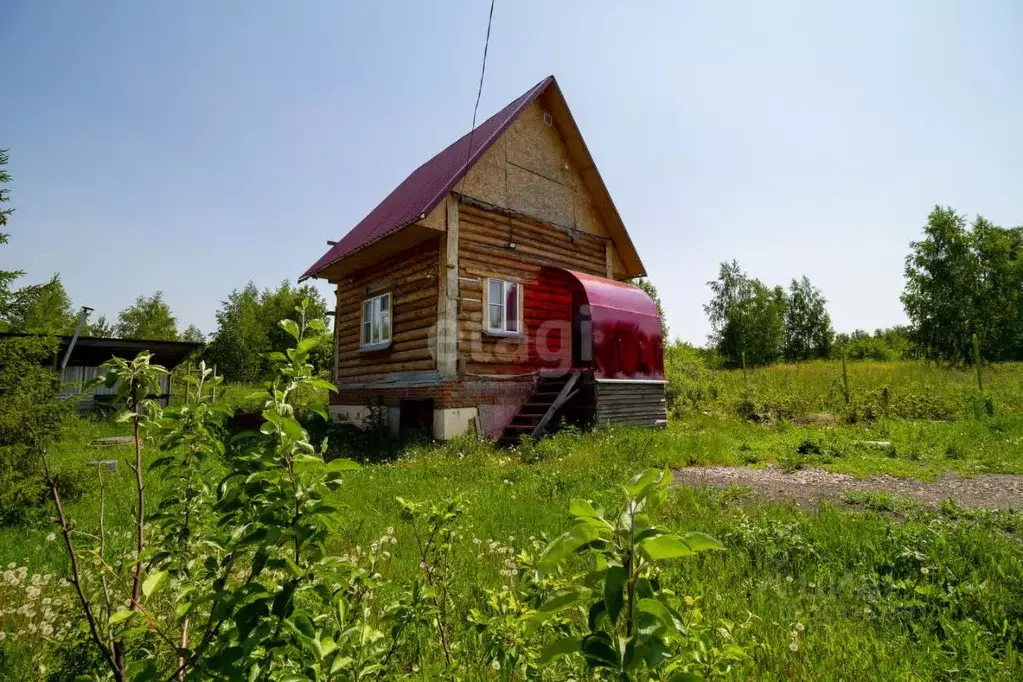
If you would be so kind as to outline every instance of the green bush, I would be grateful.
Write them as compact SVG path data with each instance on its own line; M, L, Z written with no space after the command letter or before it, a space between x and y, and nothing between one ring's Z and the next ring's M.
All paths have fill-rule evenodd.
M712 367L720 363L715 354L683 342L675 342L665 348L666 400L666 408L670 414L679 414L688 410L697 410L704 409L708 403L717 399L719 394L718 385Z
M0 338L0 525L23 524L37 513L46 496L46 490L42 479L39 452L55 436L70 413L69 404L56 401L54 374L42 364L52 358L56 348L56 339L25 337Z

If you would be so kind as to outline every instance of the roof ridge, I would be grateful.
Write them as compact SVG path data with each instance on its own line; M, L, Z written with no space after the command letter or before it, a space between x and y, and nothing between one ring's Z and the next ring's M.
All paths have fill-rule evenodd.
M300 277L300 281L315 276L324 269L341 259L420 219L433 210L519 115L529 105L556 80L551 74L507 105L415 169L386 197L322 256ZM475 150L469 144L478 133L483 141Z

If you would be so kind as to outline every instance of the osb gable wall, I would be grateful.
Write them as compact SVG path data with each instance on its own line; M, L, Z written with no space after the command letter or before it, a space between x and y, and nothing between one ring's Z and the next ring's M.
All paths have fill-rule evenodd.
M608 232L558 130L556 119L551 126L544 123L544 107L542 97L525 109L502 136L491 146L455 187L455 192L485 203L509 209L561 227L577 230L608 241ZM613 255L615 272L625 272L616 250ZM599 274L606 277L606 266Z
M336 378L339 383L357 383L369 378L391 373L431 370L437 368L431 347L431 334L435 327L437 311L439 238L434 238L338 281L335 325L337 349ZM364 352L360 350L362 305L367 298L391 292L391 346L384 350Z
M459 327L458 346L459 364L468 374L521 374L540 369L567 369L571 364L570 330L571 318L571 284L567 275L541 268L546 265L565 268L600 276L606 274L604 243L539 221L515 218L464 205L459 205ZM526 332L522 337L510 338L486 334L484 326L485 279L489 277L521 282L523 297L523 327ZM515 243L515 249L507 248L509 242Z

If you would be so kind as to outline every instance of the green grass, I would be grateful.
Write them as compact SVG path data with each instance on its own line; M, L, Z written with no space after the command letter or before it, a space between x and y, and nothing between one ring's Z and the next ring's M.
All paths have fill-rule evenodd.
M673 563L662 582L681 595L693 598L689 616L742 646L750 658L732 674L735 679L1019 679L1023 674L1023 518L1019 513L970 511L948 505L938 512L924 511L885 494L851 495L841 510L829 506L807 511L784 504L752 505L746 491L677 488L666 503L667 526L710 533L724 542L728 551ZM348 476L337 498L339 529L330 543L337 553L367 545L394 525L399 539L389 577L409 578L420 570L394 498L426 501L458 496L464 500L463 539L456 549L452 592L455 596L454 634L473 670L485 670L465 621L469 609L482 603L485 588L501 585L501 559L482 548L492 539L521 550L563 531L568 523L567 506L573 497L589 498L610 508L620 501L620 485L639 470L651 466L800 464L863 475L879 473L925 478L950 470L969 475L985 472L1023 473L1023 373L1019 365L989 369L994 416L973 413L964 374L895 362L890 366L858 365L850 374L869 392L890 384L890 393L907 396L928 390L930 404L957 406L954 421L933 421L887 414L874 419L841 420L836 426L796 425L780 415L763 424L741 419L737 407L745 392L741 372L713 372L719 392L660 432L613 428L588 434L566 432L519 451L498 451L466 437L446 444L416 442L390 446L396 458L368 465ZM845 399L831 397L834 363L751 371L760 395L807 412L841 411ZM52 525L29 528L0 528L0 565L16 562L32 573L66 575L67 561L57 544L46 540ZM128 457L130 447L90 448L92 438L126 433L122 425L77 420L49 454L61 469L82 469L86 460ZM123 464L107 480L107 524L114 544L128 545L132 502L131 472ZM26 679L36 669L31 654L44 648L27 637L0 642L0 679ZM82 531L94 531L100 510L93 477L90 488L67 508ZM372 456L362 441L336 444L336 452ZM147 494L154 503L162 493L156 480L147 482ZM888 447L869 445L863 441L889 441Z

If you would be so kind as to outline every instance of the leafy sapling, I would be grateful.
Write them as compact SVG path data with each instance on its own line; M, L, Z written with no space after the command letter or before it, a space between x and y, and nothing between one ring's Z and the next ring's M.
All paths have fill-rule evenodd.
M531 623L534 630L556 614L580 607L587 608L586 627L549 645L540 656L541 663L569 654L581 654L590 669L607 669L619 680L644 680L652 678L675 680L699 679L689 672L690 660L684 656L687 639L679 603L659 583L658 564L725 547L714 538L699 532L675 533L654 521L654 514L667 495L672 476L670 472L651 469L637 475L624 487L627 498L623 510L608 518L602 509L585 500L573 500L569 508L575 525L549 545L538 563L538 570L546 573L578 554L589 560L590 567L575 583L559 591L539 608Z

